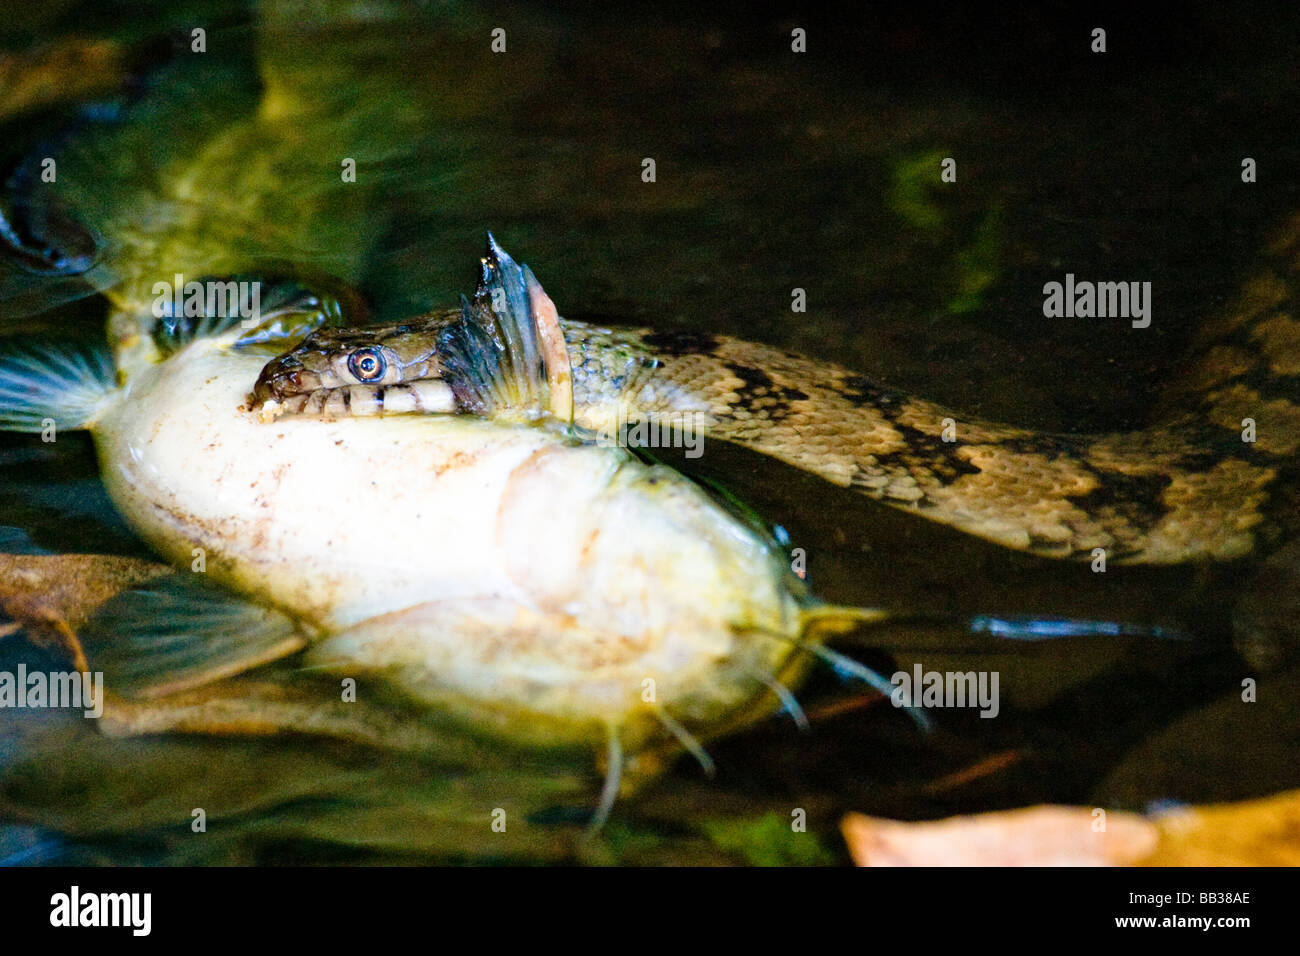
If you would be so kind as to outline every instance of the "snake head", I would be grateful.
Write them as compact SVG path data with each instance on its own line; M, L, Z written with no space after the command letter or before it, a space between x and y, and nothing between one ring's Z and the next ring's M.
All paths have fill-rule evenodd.
M438 335L449 319L434 316L423 322L376 328L323 328L311 334L296 347L265 365L253 389L254 406L270 412L270 418L283 413L372 414L413 411L456 411L454 400L443 378L443 364L438 352Z

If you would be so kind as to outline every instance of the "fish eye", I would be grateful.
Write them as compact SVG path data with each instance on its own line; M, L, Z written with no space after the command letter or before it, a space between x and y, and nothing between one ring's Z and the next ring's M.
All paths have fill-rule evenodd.
M359 380L363 382L373 382L383 377L387 369L387 363L381 351L377 348L372 347L358 350L350 355L347 362L349 371Z

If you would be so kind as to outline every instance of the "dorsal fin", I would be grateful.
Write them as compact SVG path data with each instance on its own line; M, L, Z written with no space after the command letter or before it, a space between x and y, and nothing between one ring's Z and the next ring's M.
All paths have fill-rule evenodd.
M557 310L528 267L516 263L489 234L480 280L472 301L462 298L462 319L441 332L440 348L444 356L446 375L463 409L493 418L535 420L549 414L566 423L572 423L573 405L571 369Z

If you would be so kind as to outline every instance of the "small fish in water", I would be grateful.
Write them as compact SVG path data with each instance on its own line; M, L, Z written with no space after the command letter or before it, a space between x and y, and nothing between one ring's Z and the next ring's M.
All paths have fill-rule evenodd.
M810 600L778 544L673 469L644 463L627 450L575 438L569 366L554 306L534 277L492 243L477 294L443 344L456 393L473 397L482 414L317 418L267 416L248 395L265 362L265 329L166 327L154 362L115 369L105 353L27 353L0 360L0 426L15 430L86 428L95 440L106 490L136 532L183 571L106 606L101 616L114 638L101 641L96 662L119 692L158 698L304 650L306 664L348 676L379 673L428 706L520 743L543 746L591 744L606 747L608 776L598 822L615 799L624 754L680 745L711 766L700 741L763 715L778 701L800 717L791 688L818 655L886 691L884 679L819 645L820 636L881 613L820 606ZM288 343L305 333L279 316Z
M38 232L22 225L20 220L11 221L0 211L0 238L7 247L7 254L27 272L42 276L77 276L89 271L94 266L99 244L95 236L79 222L56 209L51 208L46 215L45 229Z
M7 214L0 210L0 242L4 247L4 256L32 275L47 277L83 275L95 265L103 241L93 231L73 215L46 184L37 182L37 157L32 156L19 164L7 178L3 189L11 204ZM42 152L46 155L56 143L52 143Z

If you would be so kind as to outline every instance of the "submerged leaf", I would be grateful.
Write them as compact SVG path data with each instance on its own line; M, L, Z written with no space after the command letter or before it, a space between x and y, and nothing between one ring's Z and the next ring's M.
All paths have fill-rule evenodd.
M0 610L24 631L34 645L60 651L79 671L87 668L75 633L101 604L125 590L139 586L172 570L164 565L135 558L104 555L56 555L0 553Z

